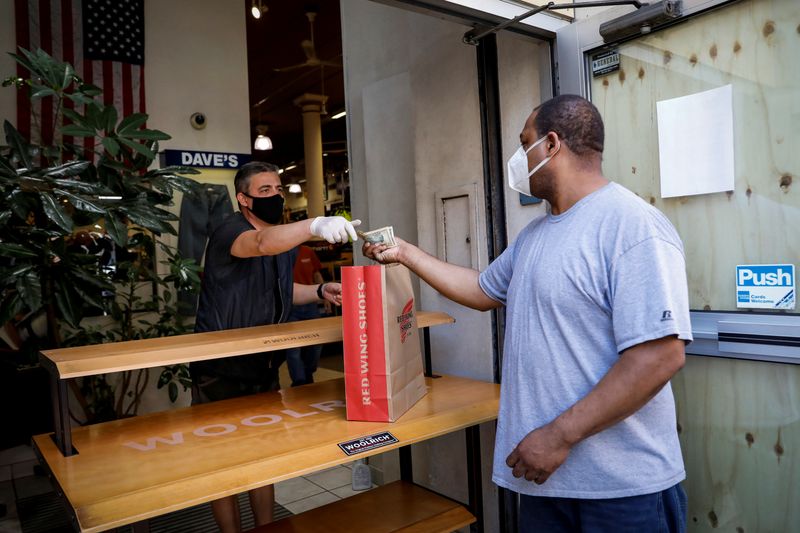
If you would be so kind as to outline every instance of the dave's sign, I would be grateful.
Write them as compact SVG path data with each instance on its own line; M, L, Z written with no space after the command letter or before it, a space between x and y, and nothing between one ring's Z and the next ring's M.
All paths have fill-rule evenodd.
M795 293L795 268L793 264L772 264L768 265L740 265L736 267L737 308L788 309L794 309L796 300Z
M168 166L177 165L204 168L233 169L237 169L251 160L251 156L247 154L211 152L182 150L164 150L164 164Z

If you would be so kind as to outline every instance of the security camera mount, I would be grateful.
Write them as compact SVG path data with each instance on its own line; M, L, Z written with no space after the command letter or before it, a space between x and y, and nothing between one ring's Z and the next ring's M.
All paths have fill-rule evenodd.
M580 2L565 4L558 4L550 2L534 8L520 15L493 27L477 27L465 33L462 40L465 44L478 45L481 39L497 32L541 12L563 9L598 7L621 5L633 5L638 10L603 24L605 25L610 24L613 29L623 28L628 30L627 36L651 31L654 27L682 16L682 0L663 0L651 4L643 3L637 0L602 0L598 1ZM612 41L603 35L605 42ZM599 31L603 34L603 25Z
M201 130L205 128L207 124L207 118L203 113L199 112L194 112L190 117L190 125L195 129Z

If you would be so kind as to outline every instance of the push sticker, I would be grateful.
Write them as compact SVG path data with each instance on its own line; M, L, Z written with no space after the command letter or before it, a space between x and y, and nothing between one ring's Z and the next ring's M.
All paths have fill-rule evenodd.
M772 264L770 265L740 265L736 267L736 290L737 308L780 309L794 309L796 300L795 291L795 266L791 264Z

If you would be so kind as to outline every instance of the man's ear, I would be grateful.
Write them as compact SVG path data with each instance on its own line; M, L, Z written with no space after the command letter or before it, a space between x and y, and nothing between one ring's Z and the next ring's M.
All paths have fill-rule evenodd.
M549 132L548 135L547 148L548 154L554 150L556 151L550 155L555 155L556 152L560 150L561 140L555 132Z

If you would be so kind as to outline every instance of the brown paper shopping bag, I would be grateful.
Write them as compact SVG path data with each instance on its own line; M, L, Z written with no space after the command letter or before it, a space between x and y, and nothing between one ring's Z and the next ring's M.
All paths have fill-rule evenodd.
M342 304L347 420L376 421L395 421L427 392L423 372L423 366L417 327L413 291L408 269L400 264L342 267Z

